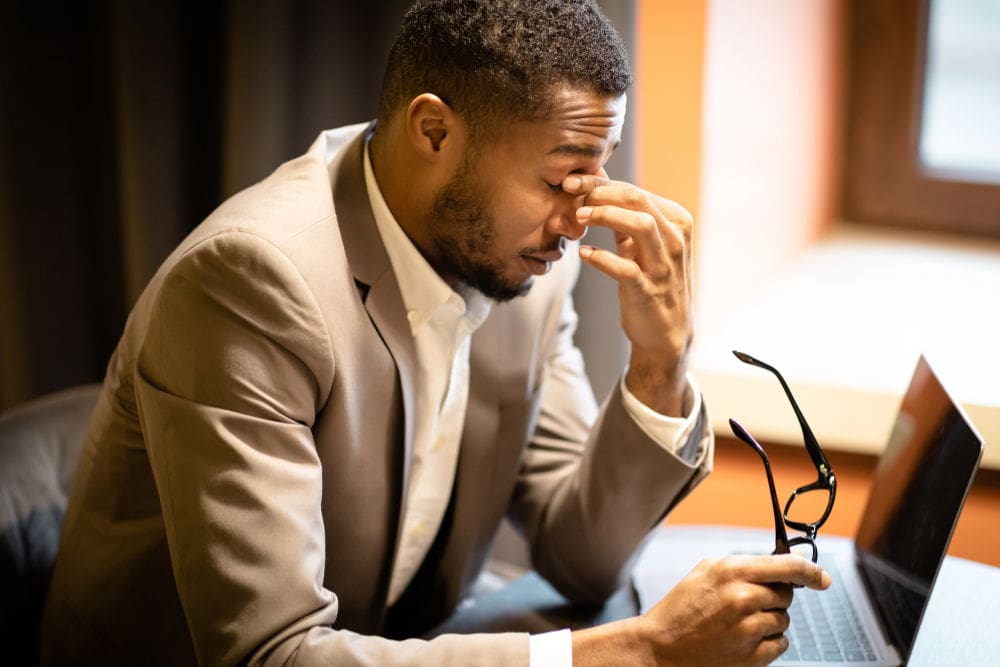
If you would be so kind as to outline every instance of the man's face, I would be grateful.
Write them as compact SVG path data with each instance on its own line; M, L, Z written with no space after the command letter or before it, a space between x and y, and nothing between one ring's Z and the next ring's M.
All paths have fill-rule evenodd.
M464 160L448 184L438 192L425 223L431 245L431 262L446 280L462 282L501 302L524 294L530 289L534 276L546 273L565 250L566 240L580 239L587 229L576 221L575 213L583 198L563 192L560 185L565 177L574 173L589 174L600 173L620 139L625 112L626 97L608 98L581 90L561 89L555 95L554 111L544 120L515 122L505 127L494 141L467 151Z

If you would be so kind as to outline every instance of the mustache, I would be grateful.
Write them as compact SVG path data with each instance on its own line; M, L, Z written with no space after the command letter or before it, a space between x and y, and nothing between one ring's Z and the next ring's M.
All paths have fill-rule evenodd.
M522 255L542 255L558 251L559 252L565 252L566 246L568 242L565 237L560 236L552 243L543 246L529 247L523 248L520 253Z

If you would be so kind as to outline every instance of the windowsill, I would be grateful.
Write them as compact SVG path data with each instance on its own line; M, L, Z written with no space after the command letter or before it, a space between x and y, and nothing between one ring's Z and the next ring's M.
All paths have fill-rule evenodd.
M882 450L920 352L925 354L945 386L963 406L985 441L982 467L1000 468L1000 242L842 224L780 271L759 296L716 331L702 332L693 357L693 367L719 433L729 433L728 417L736 418L760 439L783 443L801 443L801 432L777 382L769 373L741 364L729 352L737 348L775 365L784 374L818 439L825 447L877 455Z

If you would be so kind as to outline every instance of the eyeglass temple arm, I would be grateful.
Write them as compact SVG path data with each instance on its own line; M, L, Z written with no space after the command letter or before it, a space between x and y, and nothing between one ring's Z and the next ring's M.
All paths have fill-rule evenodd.
M800 425L806 447L811 459L826 478L832 473L832 469L799 407L784 378L776 368L747 354L733 350L733 354L742 362L762 368L769 371L777 377L791 405Z
M767 478L775 524L775 541L776 545L774 553L779 554L790 553L789 541L778 501L775 484L767 455L763 448L745 429L741 424L733 419L729 419L730 428L736 436L757 452L763 462Z

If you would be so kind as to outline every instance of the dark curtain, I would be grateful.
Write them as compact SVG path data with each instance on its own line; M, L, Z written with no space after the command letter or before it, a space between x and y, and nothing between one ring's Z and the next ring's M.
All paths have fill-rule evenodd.
M224 198L265 176L280 163L303 152L321 129L373 118L385 57L409 0L197 3L123 0L118 2L44 3L22 2L0 9L0 409L53 390L99 380L133 303L163 257Z

